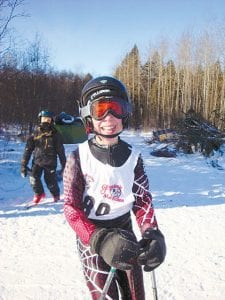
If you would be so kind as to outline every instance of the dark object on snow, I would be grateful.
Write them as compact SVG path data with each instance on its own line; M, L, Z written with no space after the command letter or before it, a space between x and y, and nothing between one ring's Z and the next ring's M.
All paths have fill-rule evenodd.
M221 132L214 126L205 120L201 115L196 113L193 109L191 109L185 114L185 118L177 121L176 129L179 134L179 139L177 143L177 150L181 150L185 153L189 154L193 153L197 151L201 152L204 156L208 157L215 151L219 150L220 146L224 143L224 134Z
M165 146L165 147L158 149L153 150L150 154L153 156L160 157L175 157L177 156L176 151L177 150L172 150L167 147L169 146Z
M177 133L172 129L163 129L161 130L153 131L153 137L152 141L169 142L177 139Z
M55 124L54 126L56 129L61 135L63 140L63 144L75 144L84 142L87 138L87 134L82 120L80 117L75 117L64 112L61 112L55 119Z

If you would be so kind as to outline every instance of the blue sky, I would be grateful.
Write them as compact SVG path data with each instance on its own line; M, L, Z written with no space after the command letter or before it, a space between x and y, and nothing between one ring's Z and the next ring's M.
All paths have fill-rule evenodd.
M207 24L217 21L225 21L225 0L153 0L62 0L26 0L25 11L30 14L30 18L18 19L15 23L17 31L21 38L25 40L33 41L36 33L38 33L51 54L51 63L57 71L65 70L77 73L85 73L89 72L94 75L109 75L136 43L143 57L147 53L151 44L156 42L160 38L165 37L170 40L178 38L184 32L188 30L195 31L203 30Z

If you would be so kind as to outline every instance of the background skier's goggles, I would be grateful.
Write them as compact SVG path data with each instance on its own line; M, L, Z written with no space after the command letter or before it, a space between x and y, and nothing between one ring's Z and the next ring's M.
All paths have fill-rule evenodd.
M91 115L94 119L99 120L103 119L109 113L110 113L117 118L121 119L127 117L130 112L131 112L131 108L129 103L123 100L114 98L110 99L104 98L105 99L100 99L91 103L90 112Z

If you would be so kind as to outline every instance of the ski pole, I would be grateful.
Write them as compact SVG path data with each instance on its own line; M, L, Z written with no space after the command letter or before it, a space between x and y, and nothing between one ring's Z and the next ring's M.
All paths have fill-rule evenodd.
M112 267L111 268L107 277L107 279L105 283L101 297L100 296L99 300L104 300L106 296L112 280L116 271L116 268Z
M155 274L154 270L152 271L151 272L151 279L152 283L153 295L154 300L158 300L157 292L156 281Z

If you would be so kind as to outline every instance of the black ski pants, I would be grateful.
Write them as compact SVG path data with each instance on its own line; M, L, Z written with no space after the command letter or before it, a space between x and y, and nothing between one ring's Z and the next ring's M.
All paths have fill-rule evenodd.
M41 179L42 174L44 173L44 179L47 186L49 190L53 196L58 196L60 195L60 191L57 180L56 171L56 167L46 166L43 167L35 164L33 164L32 169L30 176L30 182L32 187L35 194L41 195L44 191L43 185Z

